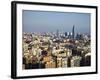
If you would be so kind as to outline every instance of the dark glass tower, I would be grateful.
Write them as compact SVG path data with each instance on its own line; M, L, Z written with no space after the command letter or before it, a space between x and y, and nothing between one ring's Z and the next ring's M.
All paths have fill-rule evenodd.
M74 32L75 26L73 26L72 31L72 38L74 41L75 34L75 30Z
M59 31L58 28L56 34L58 38L59 36Z

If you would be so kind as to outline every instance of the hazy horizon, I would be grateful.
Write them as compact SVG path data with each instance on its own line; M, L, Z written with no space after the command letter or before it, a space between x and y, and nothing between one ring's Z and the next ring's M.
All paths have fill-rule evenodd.
M61 32L71 32L72 30L73 24L75 27L75 33L89 33L90 35L90 19L91 21L90 17L90 13L81 13L65 12L57 12L45 11L41 11L27 10L23 10L22 16L22 20L23 32L56 32L58 30Z

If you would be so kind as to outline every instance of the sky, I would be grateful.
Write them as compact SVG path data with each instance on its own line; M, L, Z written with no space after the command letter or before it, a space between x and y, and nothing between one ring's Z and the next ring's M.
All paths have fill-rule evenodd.
M72 30L73 24L75 27L75 33L90 33L90 25L91 27L90 23L91 24L90 22L91 18L90 20L91 16L90 13L80 13L66 12L62 12L46 11L41 11L27 10L23 10L22 15L22 20L23 32L33 32L31 33L36 32L56 32L58 30L62 32L71 32Z

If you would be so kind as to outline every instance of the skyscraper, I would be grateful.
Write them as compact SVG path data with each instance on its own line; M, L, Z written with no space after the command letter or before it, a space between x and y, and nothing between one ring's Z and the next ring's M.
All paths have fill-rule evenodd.
M69 33L65 32L65 36L68 36L68 34Z
M59 31L58 28L56 34L58 38L59 36Z
M73 26L72 31L72 38L74 41L75 34L74 30L75 28L74 24Z

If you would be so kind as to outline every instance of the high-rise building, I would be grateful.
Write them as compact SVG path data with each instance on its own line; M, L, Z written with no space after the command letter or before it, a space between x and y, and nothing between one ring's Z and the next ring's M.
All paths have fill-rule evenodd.
M68 34L69 33L65 32L65 36L68 36Z
M72 31L72 38L74 41L75 34L75 30L74 32L75 26L73 26Z
M57 33L56 34L58 38L59 36L59 30L57 28Z

